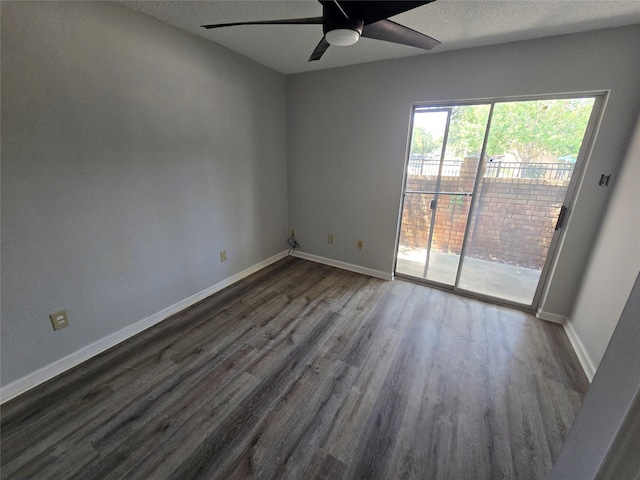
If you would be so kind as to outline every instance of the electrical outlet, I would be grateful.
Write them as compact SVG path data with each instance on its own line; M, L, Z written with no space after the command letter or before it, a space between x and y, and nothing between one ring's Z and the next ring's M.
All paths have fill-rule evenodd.
M50 315L50 319L54 330L56 331L65 327L69 327L69 321L67 313L64 309L63 311L58 312Z
M295 239L296 235L296 231L295 229L291 229L291 238Z
M363 248L363 241L359 241L361 240L357 241L357 248L360 250L364 249Z
M227 261L227 254L226 250L222 250L221 252L220 250L220 262L224 262Z
M328 234L327 241L329 244L333 244L334 243L334 239L333 234Z

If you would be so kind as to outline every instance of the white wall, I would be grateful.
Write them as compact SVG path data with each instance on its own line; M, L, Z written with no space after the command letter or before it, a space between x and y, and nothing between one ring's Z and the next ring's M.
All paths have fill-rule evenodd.
M284 250L287 231L285 84L284 76L205 40L183 32L112 2L2 2L2 269L1 380L3 386L163 309ZM47 315L67 308L72 326L54 333ZM228 262L219 263L219 250L227 249Z
M569 315L610 191L596 185L602 173L616 173L630 136L640 103L640 25L630 27L421 56L287 76L288 127L289 227L296 228L302 251L388 273L392 271L410 114L412 102L419 102L603 90L611 91L595 146L579 193L577 206L570 214L560 258L542 308L545 312L564 317ZM335 244L329 245L326 241L327 233L334 233ZM364 251L356 250L356 240L364 240Z
M589 259L588 264L575 306L566 327L570 337L588 375L591 379L600 362L614 330L637 275L640 271L640 118L636 124L636 131L615 185L615 189L593 251Z

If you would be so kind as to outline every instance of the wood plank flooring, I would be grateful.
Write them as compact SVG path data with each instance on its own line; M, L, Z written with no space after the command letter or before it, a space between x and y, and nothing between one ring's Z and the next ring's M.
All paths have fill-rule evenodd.
M1 411L1 479L434 479L451 480L546 479L582 400L588 384L562 328L525 313L476 301L403 281L388 282L299 259L288 257L2 406Z

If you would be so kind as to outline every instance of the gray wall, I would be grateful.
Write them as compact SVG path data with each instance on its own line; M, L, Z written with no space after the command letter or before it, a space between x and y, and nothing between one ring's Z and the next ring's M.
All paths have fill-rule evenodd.
M588 360L595 369L599 365L637 275L640 271L640 118L637 123L634 137L619 175L607 213L591 256L575 306L569 320L570 325L582 342Z
M630 431L629 427L637 425L638 403L637 398L640 393L640 324L640 276L638 276L601 363L574 422L558 460L553 468L552 480L576 479L587 480L598 478L604 480L629 480L637 478L638 470L634 471L633 466L639 465L637 446L640 442L640 430Z
M610 190L595 187L601 173L615 173L625 150L640 101L640 26L430 55L291 76L285 77L223 48L112 3L2 2L2 262L1 385L7 384L116 331L157 312L281 251L288 226L297 230L303 251L385 272L392 270L411 102L611 89L611 93L577 205L570 219L560 259L544 310L568 316ZM69 310L72 327L53 333L47 315L61 309ZM226 248L230 261L220 264L217 252ZM326 233L335 235L334 246L326 244ZM357 239L366 242L363 252L356 249Z
M571 326L582 341L587 354L598 369L571 430L554 470L553 478L558 480L572 478L588 480L596 478L609 479L630 479L640 475L638 451L640 432L638 425L640 411L640 321L640 185L640 118L614 192L588 266L570 321Z
M568 317L611 189L600 188L596 184L602 173L615 173L625 153L640 104L640 25L623 28L421 56L288 76L287 90L289 226L297 230L302 251L386 272L392 271L411 103L418 102L601 90L612 90L575 210L571 214L550 290L542 305L543 311ZM327 245L326 233L334 233L335 244ZM364 240L364 251L356 250L356 240Z
M76 2L68 3L2 2L2 268L1 381L7 384L132 323L141 320L285 249L287 235L285 81L284 76L205 40L180 31L114 3ZM68 309L71 327L53 333L48 315L61 309ZM219 250L227 249L229 261L219 263Z

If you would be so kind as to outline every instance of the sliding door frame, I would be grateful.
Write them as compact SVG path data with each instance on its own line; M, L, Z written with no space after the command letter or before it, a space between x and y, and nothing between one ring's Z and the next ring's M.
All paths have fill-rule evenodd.
M558 260L559 248L564 238L581 187L600 123L608 100L609 90L599 90L567 93L498 97L445 101L415 102L411 104L409 126L399 210L393 266L395 277L449 291L454 293L500 305L504 305L526 311L536 312L543 295L549 290L549 283ZM486 149L491 127L491 122L495 105L499 103L508 103L521 101L566 100L574 98L594 98L594 102L572 176L566 191L563 204L567 209L563 225L554 235L550 243L532 303L528 305L467 290L456 286L459 280L471 226L473 209L476 205L480 178L482 174ZM407 183L414 117L417 110L421 108L447 108L474 105L489 105L490 109L485 132L471 200L471 206L468 217L454 286L423 278L415 277L397 272L397 267Z

